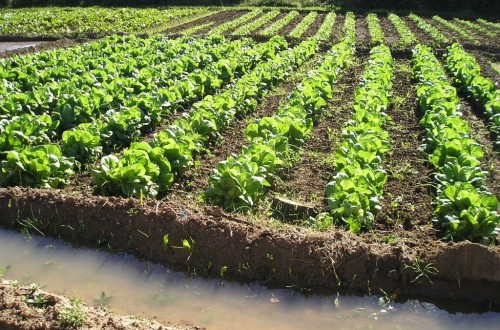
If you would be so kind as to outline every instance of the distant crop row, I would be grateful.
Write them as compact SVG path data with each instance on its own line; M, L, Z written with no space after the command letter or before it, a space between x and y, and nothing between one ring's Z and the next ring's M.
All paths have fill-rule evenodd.
M127 8L115 9L90 7L88 8L55 8L8 10L0 10L0 35L9 36L98 36L120 32L142 32L163 30L189 22L189 28L175 32L187 35L197 34L200 30L206 30L208 35L219 34L229 34L240 35L261 34L267 36L278 35L295 20L294 25L288 28L288 36L300 38L313 23L320 19L320 15L325 15L324 22L313 34L323 34L323 40L331 39L334 30L335 14L312 11L306 14L293 11L253 9L232 20L223 22L209 19L212 14L220 11L207 8L188 8L148 9ZM459 19L447 20L437 16L429 19L410 14L407 18L436 42L440 43L447 42L450 38L456 41L462 40L478 43L482 41L494 43L499 35L498 24L481 19L470 21ZM418 40L402 17L389 13L386 17L395 28L400 40L400 46L405 47L415 44ZM382 42L386 33L378 21L383 17L372 13L366 16L371 39L374 44ZM209 18L201 23L196 25L197 18Z
M202 12L202 8L167 9L163 10L151 8L146 9L126 8L106 8L91 7L87 8L49 8L14 10L0 10L0 35L9 36L68 36L97 35L121 32L133 32L153 28L177 18Z

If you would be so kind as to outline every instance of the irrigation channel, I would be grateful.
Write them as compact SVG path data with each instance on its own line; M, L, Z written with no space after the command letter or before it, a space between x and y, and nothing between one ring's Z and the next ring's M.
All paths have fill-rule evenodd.
M11 51L17 49L23 48L34 47L41 43L41 41L31 41L23 42L25 41L21 42L0 42L0 52Z
M208 279L170 270L160 265L148 263L126 254L115 254L88 248L76 248L62 241L38 236L25 236L17 232L0 229L0 267L6 267L5 278L15 280L22 284L38 283L46 291L80 298L91 304L104 306L119 314L135 315L170 322L189 321L209 329L304 329L308 328L325 329L333 327L339 329L497 329L500 322L500 313L465 313L466 306L453 307L455 311L446 311L431 303L411 300L404 303L384 302L377 296L358 297L354 296L322 296L314 294L304 295L295 290L270 289L258 284L246 284L216 279Z

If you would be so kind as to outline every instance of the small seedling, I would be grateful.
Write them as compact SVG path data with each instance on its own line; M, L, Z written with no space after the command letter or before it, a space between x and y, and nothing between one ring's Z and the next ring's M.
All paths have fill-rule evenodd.
M26 299L25 300L28 305L32 305L36 307L41 307L47 303L47 301L44 297L40 292L38 292L41 288L41 286L35 283L32 283L29 288L30 288L31 292L30 293L26 295Z
M405 269L408 268L412 270L416 275L416 277L410 282L413 283L420 283L422 278L426 278L431 284L433 283L430 279L429 275L436 275L439 271L434 267L432 263L425 264L425 265L421 263L419 259L417 258L412 266L408 265L405 266Z
M69 307L62 309L58 316L58 320L62 321L62 324L70 327L77 327L82 326L85 320L86 315L82 307L82 300L74 298L76 299L71 299L70 304L71 302L71 307Z
M169 247L168 246L169 240L169 234L165 234L163 238L163 243L165 248Z

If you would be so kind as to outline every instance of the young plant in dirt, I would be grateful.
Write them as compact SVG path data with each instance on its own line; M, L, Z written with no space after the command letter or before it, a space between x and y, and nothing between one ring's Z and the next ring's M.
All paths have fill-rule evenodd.
M381 28L379 20L376 14L372 13L371 13L366 16L366 20L372 44L380 44L384 42L384 34Z
M449 42L449 39L444 36L439 29L428 23L422 18L412 13L407 17L412 21L422 30L426 33L436 42L440 44Z
M280 14L280 10L272 10L262 15L256 19L247 24L246 24L235 30L232 34L235 35L248 35L255 31L262 26Z
M393 13L388 14L388 18L392 23L396 29L400 37L400 42L401 46L406 47L410 45L414 44L418 41L416 37L410 30L406 25L404 21L397 15Z
M241 26L246 23L250 20L262 14L262 10L260 9L256 9L258 10L254 10L250 11L244 15L231 21L227 22L215 27L211 30L209 31L208 35L223 34L236 30L239 26Z
M290 32L289 36L292 37L299 38L306 32L309 27L316 19L318 15L318 13L314 11L313 11L304 17L304 19Z
M86 314L83 308L83 304L82 300L78 299L70 299L70 307L63 308L59 313L58 320L65 326L71 327L75 328L83 325L86 319Z
M329 40L332 34L334 25L336 20L336 14L333 12L329 12L326 16L322 24L315 34L314 38L319 39L317 40L324 41Z

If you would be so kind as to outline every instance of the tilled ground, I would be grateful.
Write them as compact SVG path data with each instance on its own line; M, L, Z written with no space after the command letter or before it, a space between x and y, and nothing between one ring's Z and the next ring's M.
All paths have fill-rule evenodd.
M393 120L387 126L393 148L386 158L385 167L390 176L385 188L381 212L377 215L374 229L357 237L341 228L332 228L322 233L305 227L285 224L258 214L246 215L225 213L218 208L205 205L199 200L211 169L232 153L239 153L246 142L243 131L250 118L223 132L219 143L210 147L210 152L200 158L200 164L174 186L174 191L159 201L93 196L89 171L76 176L71 187L65 190L47 190L20 188L0 189L0 225L25 229L30 218L29 225L44 233L91 245L99 242L118 250L129 250L141 257L181 268L194 267L199 274L219 275L221 267L227 267L227 275L283 286L334 289L347 293L392 293L400 299L411 297L476 301L491 309L500 310L500 247L466 243L441 242L430 222L432 210L431 170L418 150L422 132L418 124L421 115L417 109L410 69L410 51L399 50L392 53L397 57L393 93L393 103L387 111ZM367 57L367 49L359 49L355 63L340 80L326 117L316 126L298 162L292 167L280 173L270 194L279 194L312 204L317 209L324 210L323 190L334 170L328 160L339 141L342 125L349 117L354 92ZM254 118L273 114L300 79L291 79L277 87L282 92L271 92L261 103ZM464 116L477 132L475 138L483 145L491 145L483 120L469 102L463 97ZM164 246L163 236L168 234L172 246L182 246L182 240L191 239L195 247L191 254L184 250ZM395 47L399 39L385 17L382 22L387 41ZM483 165L498 168L498 155L486 146L487 156ZM370 43L365 23L358 24L357 35L362 46ZM486 183L498 197L500 178L494 171ZM341 39L344 17L338 14L332 39ZM439 274L423 274L419 265L433 265ZM469 46L481 59L485 49ZM498 79L498 74L489 69L485 75ZM495 49L488 46L488 53L497 54ZM418 38L425 38L419 31ZM183 29L195 26L191 23Z

